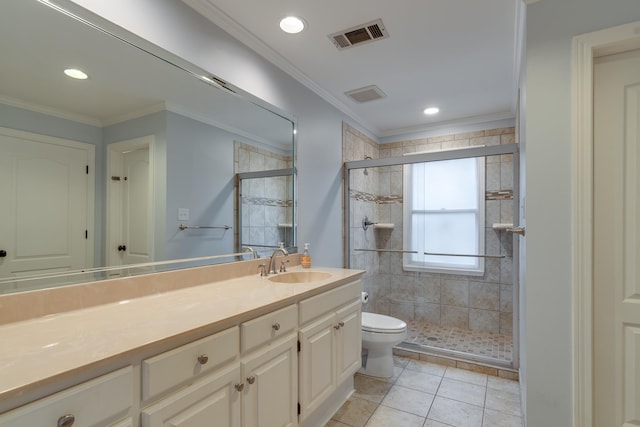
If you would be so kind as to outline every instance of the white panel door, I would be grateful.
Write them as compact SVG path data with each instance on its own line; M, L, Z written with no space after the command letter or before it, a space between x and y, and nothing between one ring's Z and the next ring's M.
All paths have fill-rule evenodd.
M90 246L86 233L93 233L89 230L90 216L93 211L93 189L89 186L90 176L87 172L87 166L93 162L93 146L86 144L1 128L0 133L0 198L2 205L2 219L0 223L0 250L6 251L6 256L0 258L0 277L19 276L29 274L80 269L90 267L93 260L87 256Z
M113 143L108 146L107 159L108 176L107 185L107 224L106 261L108 266L125 265L149 262L154 260L153 247L154 238L153 233L154 222L153 205L153 149L154 139L152 135Z
M123 197L123 243L126 247L123 260L125 264L148 262L152 260L151 251L152 247L151 240L151 204L149 166L149 147L122 154L123 156L124 192Z
M597 58L594 62L594 301L594 415L594 427L640 426L640 220L640 71L640 50Z

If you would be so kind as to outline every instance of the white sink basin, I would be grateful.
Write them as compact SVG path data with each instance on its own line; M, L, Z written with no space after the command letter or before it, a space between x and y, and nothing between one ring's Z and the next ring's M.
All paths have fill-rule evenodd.
M326 272L308 271L297 271L293 272L282 273L275 275L271 276L267 279L273 282L286 283L304 283L317 281L327 279L332 275Z

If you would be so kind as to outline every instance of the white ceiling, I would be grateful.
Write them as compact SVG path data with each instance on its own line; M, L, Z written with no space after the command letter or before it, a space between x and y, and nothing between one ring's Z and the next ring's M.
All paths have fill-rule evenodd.
M380 137L425 130L444 123L475 123L514 117L516 95L517 53L517 0L322 0L183 0L219 26L261 54ZM378 19L382 20L389 34L388 38L338 51L327 35ZM376 84L388 97L366 103L356 103L343 92ZM279 20L290 13L304 18L308 25L302 33L295 35L286 34L279 29ZM440 113L428 118L422 112L428 105L440 107Z

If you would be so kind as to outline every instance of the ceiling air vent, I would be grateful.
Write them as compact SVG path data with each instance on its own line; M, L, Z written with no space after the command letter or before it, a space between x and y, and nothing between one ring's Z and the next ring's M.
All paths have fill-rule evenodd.
M342 50L357 45L390 37L381 19L380 19L364 24L360 25L329 35L329 38L339 50Z
M345 96L346 95L350 97L357 102L362 103L372 101L386 97L386 94L380 90L377 86L373 85L345 92Z

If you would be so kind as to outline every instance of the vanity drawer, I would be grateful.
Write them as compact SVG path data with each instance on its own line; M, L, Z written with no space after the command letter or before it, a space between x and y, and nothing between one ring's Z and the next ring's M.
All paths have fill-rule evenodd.
M0 427L9 427L73 425L80 426L112 426L114 422L122 419L132 405L133 376L131 367L126 367L65 390L6 413L0 416Z
M142 361L142 394L145 401L177 385L201 374L212 370L235 359L238 355L239 349L239 331L237 326L210 336Z
M271 340L285 335L290 332L295 330L297 326L297 308L295 304L241 324L241 351L244 352L250 351L263 344Z
M351 302L355 299L360 299L362 290L361 280L359 280L304 300L299 303L299 312L300 324L302 325L328 312L336 309L343 305Z

